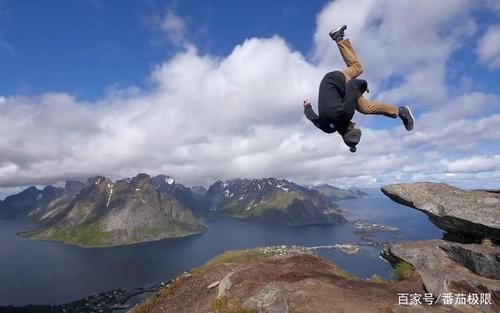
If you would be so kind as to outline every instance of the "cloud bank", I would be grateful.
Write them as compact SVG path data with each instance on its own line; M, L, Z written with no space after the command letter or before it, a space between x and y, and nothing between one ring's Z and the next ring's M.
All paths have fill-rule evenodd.
M186 45L178 54L155 67L150 76L153 88L114 90L95 103L82 102L68 94L48 92L35 97L17 96L1 97L0 105L0 187L11 187L32 184L44 184L102 174L113 178L129 176L141 172L170 174L187 184L207 184L216 179L277 176L304 183L371 186L400 181L433 180L463 183L477 182L496 183L500 180L500 155L497 150L500 133L499 94L487 94L476 91L451 93L446 82L448 63L454 52L478 33L472 10L473 1L460 0L440 1L361 1L355 6L348 0L338 0L325 6L318 15L310 59L293 50L281 36L245 39L226 56L200 54L192 44ZM399 104L410 104L418 114L416 130L407 134L399 120L388 120L388 128L374 127L374 118L355 114L355 121L363 128L363 137L356 154L349 153L338 135L324 135L303 117L301 102L303 98L317 99L317 87L324 73L343 67L338 51L327 35L332 26L344 23L349 25L347 33L365 66L365 78L369 80L374 98ZM492 28L476 43L479 60L495 68L499 52L490 46L496 30ZM187 41L184 22L173 12L168 12L161 26L172 41Z

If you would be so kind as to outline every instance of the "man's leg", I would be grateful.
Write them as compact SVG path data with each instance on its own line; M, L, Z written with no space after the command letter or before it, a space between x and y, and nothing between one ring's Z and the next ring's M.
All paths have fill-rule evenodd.
M395 118L399 117L402 121L407 131L411 131L414 126L415 120L411 111L408 106L402 107L396 107L392 105L380 102L370 101L362 96L358 100L356 106L356 110L364 114L383 115L388 117Z
M349 40L344 38L344 32L347 28L347 25L344 25L332 30L329 34L332 39L336 42L342 56L347 66L343 71L346 77L346 82L357 77L363 72L362 66Z
M356 104L356 110L364 114L382 115L393 118L400 117L406 129L409 131L413 129L415 120L409 107L407 106L398 108L392 105L380 102L370 101L362 96L361 95ZM344 25L340 27L333 30L329 33L330 36L336 43L347 67L343 72L346 77L346 81L356 78L364 71L360 61L355 52L349 40L344 38L344 32L348 26ZM351 123L350 127L355 128L355 124Z
M399 115L399 108L392 105L379 102L371 101L362 96L358 100L356 106L356 110L364 114L382 115L393 118L397 118Z
M349 39L344 39L336 42L339 49L341 55L343 59L347 66L348 67L342 71L346 76L346 81L356 78L363 72L363 68L361 63L355 52Z

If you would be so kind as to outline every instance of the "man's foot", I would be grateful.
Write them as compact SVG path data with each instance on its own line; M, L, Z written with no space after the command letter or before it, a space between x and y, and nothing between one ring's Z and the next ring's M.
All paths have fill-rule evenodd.
M343 25L329 32L329 34L332 39L333 40L337 42L343 40L344 35L344 31L345 31L347 27L346 25Z
M400 107L399 110L399 116L403 122L404 125L407 130L410 131L413 129L415 120L409 107L407 106L405 107Z

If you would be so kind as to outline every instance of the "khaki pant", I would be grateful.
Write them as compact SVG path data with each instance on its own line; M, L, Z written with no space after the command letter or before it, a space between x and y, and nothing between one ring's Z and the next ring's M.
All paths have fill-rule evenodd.
M349 40L345 39L337 43L338 47L343 58L347 66L343 71L346 77L346 81L356 78L363 72L362 66ZM372 101L368 100L363 96L361 96L358 101L356 106L356 110L364 114L369 114L382 115L394 118L398 117L399 112L398 108L392 105L380 102Z

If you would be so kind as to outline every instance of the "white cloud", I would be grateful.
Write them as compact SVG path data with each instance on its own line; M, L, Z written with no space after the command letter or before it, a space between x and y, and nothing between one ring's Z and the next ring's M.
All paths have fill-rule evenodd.
M446 167L447 171L454 173L468 173L487 172L500 171L500 155L495 155L493 156L474 156L462 159L455 160L453 161L443 160L443 162Z
M500 25L494 25L489 28L484 35L479 41L478 46L476 51L481 62L492 68L500 68Z
M6 102L6 98L4 96L0 96L0 103L2 103Z
M354 6L352 1L335 1L326 6L319 15L317 21L317 28L314 38L315 43L314 56L319 63L331 69L338 69L344 67L337 48L326 34L336 25L347 24L348 28L346 34L351 40L365 68L364 75L372 86L371 90L377 92L378 88L391 79L397 79L402 82L393 88L385 91L380 96L383 100L396 102L400 101L420 103L419 105L439 103L447 98L447 89L445 83L445 73L446 63L453 51L463 43L464 39L473 34L476 29L475 22L469 14L474 1L462 0L384 1L360 0Z
M167 10L166 14L160 24L160 29L166 33L168 37L174 44L179 45L184 44L186 39L185 40L185 36L186 28L185 21L172 10Z
M498 111L499 96L473 92L466 94L449 94L445 85L446 65L453 52L460 47L461 38L474 32L475 25L468 13L470 1L415 1L411 2L379 1L361 1L355 6L348 0L339 0L327 5L318 16L313 62L293 50L282 37L246 39L226 56L202 55L190 44L170 59L156 66L150 76L153 86L152 90L126 89L110 89L106 96L95 103L83 103L66 94L48 93L33 97L10 97L0 104L0 186L49 183L62 179L102 174L117 178L142 172L171 174L188 184L205 184L220 178L278 176L304 183L332 182L338 184L370 185L421 179L446 180L454 161L467 158L476 144L500 140L500 115ZM399 120L394 120L394 129L377 130L366 127L367 118L356 115L355 119L363 128L363 137L356 154L349 153L338 135L323 134L303 117L301 101L304 97L316 100L318 84L325 72L341 66L339 54L327 34L333 24L341 24L344 18L349 23L348 33L366 66L366 74L372 85L381 87L376 97L396 101L420 99L414 107L421 112L415 131L410 133L404 130ZM164 30L187 42L185 23L174 13L163 20ZM396 76L402 83L387 90L381 88ZM454 176L453 180L470 179L469 173L463 171ZM468 22L455 29L457 20Z

